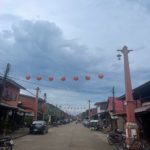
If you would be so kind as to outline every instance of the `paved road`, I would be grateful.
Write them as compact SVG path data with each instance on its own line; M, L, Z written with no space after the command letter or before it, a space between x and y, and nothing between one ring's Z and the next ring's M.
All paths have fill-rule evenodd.
M78 124L72 123L73 124L65 125L61 126L57 128L53 128L49 129L49 133L44 135L28 135L26 136L15 140L15 143L14 150L112 150L112 147L111 147L106 143L104 135L96 132L91 131L83 126L82 124Z

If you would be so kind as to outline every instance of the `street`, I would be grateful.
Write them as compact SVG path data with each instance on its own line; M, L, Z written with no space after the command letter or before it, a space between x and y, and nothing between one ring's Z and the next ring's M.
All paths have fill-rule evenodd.
M70 123L72 124L65 125L58 127L51 128L49 129L49 133L44 135L28 135L21 138L19 138L14 141L15 143L14 150L110 150L113 148L107 144L106 141L106 135L104 135L98 132L91 131L83 126L84 125L80 124Z

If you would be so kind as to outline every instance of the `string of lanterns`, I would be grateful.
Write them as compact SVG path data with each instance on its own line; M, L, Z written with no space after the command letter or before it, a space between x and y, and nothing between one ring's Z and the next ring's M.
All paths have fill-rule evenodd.
M59 107L59 108L67 110L85 110L89 108L82 106L63 106Z
M91 76L90 75L86 75L85 78L85 80L88 80L86 81L91 80ZM79 77L77 76L73 76L73 78L71 78L75 81L78 81L79 79ZM98 77L99 79L103 79L104 77L104 75L103 74L99 74ZM49 81L53 81L54 79L54 77L53 76L49 76L48 79ZM60 79L61 81L65 81L66 79L66 77L65 76L61 76ZM39 81L43 79L42 76L37 76L36 79L37 80ZM26 80L30 80L31 78L31 76L29 75L27 75L25 76Z

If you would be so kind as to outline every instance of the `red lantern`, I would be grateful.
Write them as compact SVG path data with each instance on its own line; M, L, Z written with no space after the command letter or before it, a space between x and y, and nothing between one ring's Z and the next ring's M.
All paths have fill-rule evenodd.
M42 80L42 77L41 76L37 76L36 78L38 81Z
M90 80L91 78L91 77L87 75L88 76L85 76L86 81L87 80Z
M98 76L101 80L102 78L103 80L104 76L103 74L99 74Z
M26 80L30 80L31 76L30 78L30 75L26 75Z
M54 79L51 75L48 79L49 81L53 81Z
M63 75L60 79L62 80L60 81L65 81L66 79L65 75L64 77Z
M73 79L75 81L79 80L79 77L78 76L74 76Z

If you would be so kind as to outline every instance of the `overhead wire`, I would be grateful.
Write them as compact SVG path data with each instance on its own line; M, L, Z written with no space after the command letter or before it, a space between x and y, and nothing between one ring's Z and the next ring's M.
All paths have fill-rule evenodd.
M49 89L50 86L45 84L37 83L32 81L28 81L21 79L20 79L16 77L8 76L9 78L13 79L24 82L28 84L33 84L31 85L35 84L33 85L38 85L42 87L48 87ZM99 93L99 92L98 91L98 93ZM69 95L69 97L70 97L70 96ZM74 97L74 96L73 95L73 97Z
M24 80L21 80L18 78L10 76L7 76L11 79L14 79L22 81ZM35 96L35 94L34 94L26 88L24 90L31 94L31 95ZM0 75L5 75L1 73L0 73ZM32 84L33 84L33 83L32 82Z
M28 81L23 79L21 79L17 77L13 77L13 76L8 76L10 79L13 79L18 81L24 82L28 84L35 85L37 86L37 85L42 87L47 87L50 88L50 86L45 84L37 83L32 81ZM26 89L27 92L29 92L31 95L35 96L35 94L33 94L32 92ZM75 96L71 96L71 95L68 96L67 97L75 97ZM98 99L96 97L94 98L92 97L92 99ZM1 72L0 75L3 75ZM60 89L60 88L59 89ZM99 92L98 92L99 93ZM65 97L66 97L66 96Z

